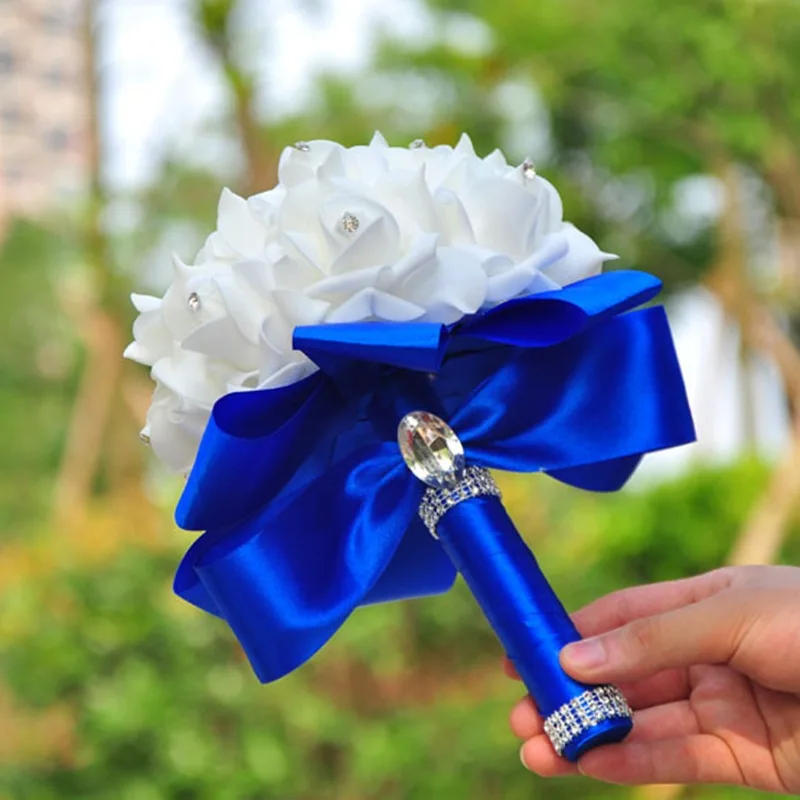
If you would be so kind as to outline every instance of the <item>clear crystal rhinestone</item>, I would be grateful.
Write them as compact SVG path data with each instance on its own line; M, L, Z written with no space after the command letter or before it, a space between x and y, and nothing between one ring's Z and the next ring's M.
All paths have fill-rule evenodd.
M201 306L201 301L200 297L197 292L192 292L187 299L187 305L191 312L195 312L199 310Z
M151 444L151 438L149 434L145 428L139 434L140 441L144 444L148 446Z
M461 479L465 468L465 460L463 446L453 430L440 418L427 412L412 412L403 418L398 427L398 441L401 453L406 464L415 476L429 486L436 488L443 488L453 486Z
M537 174L533 163L531 159L527 158L523 161L522 168L522 173L525 179L531 180L535 178Z
M311 148L308 142L304 141L299 141L294 144L294 149L303 152L309 152Z
M416 139L410 143L409 148L412 149L420 149L425 147L427 145L423 139Z
M360 222L358 218L350 212L345 212L340 221L341 228L346 233L351 234L356 232L360 226Z

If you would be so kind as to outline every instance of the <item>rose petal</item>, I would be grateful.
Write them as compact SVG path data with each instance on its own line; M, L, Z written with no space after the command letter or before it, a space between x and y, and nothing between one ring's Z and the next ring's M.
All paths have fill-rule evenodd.
M280 207L285 197L286 191L285 186L280 185L270 190L254 195L246 200L251 215L257 219L267 232L268 240L274 232Z
M453 248L444 247L438 249L435 258L426 269L405 280L398 288L404 299L424 308L425 312L419 319L423 321L451 324L467 314L474 313L480 309L486 298L487 278L478 258L464 251Z
M252 291L247 283L242 281L234 274L219 274L212 279L218 291L226 310L226 318L233 320L242 337L247 342L254 345L258 342L263 317L272 310L272 303Z
M369 145L369 147L377 149L388 149L389 145L382 133L376 130L374 133Z
M216 360L229 364L238 370L247 371L256 369L259 361L259 349L257 345L249 341L244 337L236 320L231 317L224 317L208 323L193 331L182 343L182 349L189 351L202 354Z
M292 147L286 147L280 157L278 171L279 182L286 187L291 188L314 179L320 165L329 157L332 152L344 150L340 144L326 140L315 140L308 142L308 150L303 150Z
M315 231L311 234L293 230L283 230L279 241L286 251L288 257L294 261L304 265L303 269L319 278L328 274L327 255L323 249L323 238L319 232Z
M570 224L564 223L561 233L567 243L567 251L561 258L541 267L545 274L560 286L564 286L600 273L604 262L611 260L616 260L617 256L603 252L592 239Z
M277 388L293 384L302 380L317 371L317 367L304 354L298 353L298 360L290 362L271 374L261 381L258 388L262 389L273 388Z
M563 207L560 195L552 184L545 179L537 176L533 181L528 183L528 190L532 192L537 199L537 211L528 235L528 239L525 248L528 253L533 251L540 246L544 237L548 234L560 230L563 218Z
M266 231L263 225L252 214L246 200L235 194L226 188L221 195L218 208L218 232L227 245L237 253L245 257L252 258L257 256L262 252L266 242Z
M387 278L391 283L391 266L379 266L347 272L327 278L308 288L305 293L307 297L324 299L332 303L340 302L363 288L370 287L386 288Z
M143 313L159 310L162 302L161 298L143 294L132 293L130 296L132 304L138 312Z
M534 249L528 244L536 222L541 200L523 188L500 178L492 178L476 182L463 196L463 202L474 232L476 244L510 255L515 260L523 259Z
M400 298L394 295L371 288L366 288L358 292L329 313L325 321L331 323L341 323L377 319L398 322L406 322L423 317L424 310L421 306Z
M197 447L210 415L210 409L194 406L178 394L161 385L157 386L153 401L147 415L147 428L151 446L157 457L175 472L186 472L191 466L196 454Z
M325 276L323 272L305 259L292 259L288 254L284 254L272 263L272 282L273 288L282 288L292 290L301 290L311 286Z
M453 152L461 155L473 157L476 155L473 143L469 135L465 131L461 136Z
M382 265L396 260L400 252L400 240L399 227L393 216L382 206L366 197L346 194L339 194L326 199L319 208L319 218L328 253L330 274ZM358 221L358 228L353 231L346 230L343 225L344 215L353 215Z
M560 288L558 283L548 275L541 273L567 254L569 247L566 237L561 233L546 236L543 245L528 258L505 269L489 274L487 294L487 303L496 304L525 293L535 293Z
M298 325L311 325L321 322L330 307L330 303L309 297L301 292L282 290L276 290L272 296L276 308L282 317L289 321L293 328Z
M426 181L424 168L421 166L413 171L388 173L375 184L374 191L376 200L391 213L401 229L415 226L419 231L430 232L437 232L440 226L437 208Z
M124 356L139 363L151 366L159 359L170 354L172 350L173 342L172 338L162 319L160 308L156 310L143 313L134 321L133 328L134 342L125 349Z
M400 282L411 279L420 270L425 269L427 265L434 263L440 239L439 234L425 234L417 239L405 255L403 256L391 266L392 281Z
M506 158L503 152L499 149L495 149L483 159L483 163L493 171L498 172L504 171L508 166Z
M434 195L434 202L437 210L443 242L455 246L468 246L475 243L474 232L467 213L459 197L453 192L444 188L439 188Z

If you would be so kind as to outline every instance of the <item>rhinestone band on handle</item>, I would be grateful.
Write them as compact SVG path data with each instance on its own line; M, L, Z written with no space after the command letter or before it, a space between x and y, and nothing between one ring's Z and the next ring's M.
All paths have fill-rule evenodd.
M620 690L611 684L592 688L562 706L544 720L544 730L557 753L561 755L572 740L590 730L603 721L618 718L632 718L632 710Z
M464 471L462 478L454 487L437 489L432 487L427 489L420 504L419 515L434 538L438 538L436 529L439 521L447 512L459 503L465 500L482 496L501 497L501 491L488 470L484 468L475 466L468 466Z

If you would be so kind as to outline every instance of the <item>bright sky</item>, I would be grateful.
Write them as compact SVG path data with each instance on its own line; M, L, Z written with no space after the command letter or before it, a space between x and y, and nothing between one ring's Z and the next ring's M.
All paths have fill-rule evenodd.
M198 143L197 128L221 116L226 96L214 60L195 37L188 11L191 0L107 0L102 20L108 135L110 142L108 170L115 185L132 186L150 178L162 147ZM372 30L379 24L389 24L397 35L424 36L424 14L416 0L329 0L317 3L324 10L313 12L311 0L244 0L247 23L246 49L255 53L263 90L261 107L277 115L297 108L307 99L314 74L325 69L354 71L369 59ZM230 157L223 147L215 153L213 137L202 137L200 158Z

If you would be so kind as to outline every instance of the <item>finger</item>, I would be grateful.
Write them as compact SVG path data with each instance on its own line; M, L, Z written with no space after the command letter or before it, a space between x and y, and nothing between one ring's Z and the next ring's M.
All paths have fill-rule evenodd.
M729 747L717 737L705 733L684 737L650 742L634 741L600 748L590 752L579 761L581 774L610 783L638 785L642 784L743 783L743 777Z
M542 734L530 739L523 744L520 751L520 757L523 764L527 769L543 777L551 777L577 775L579 770L576 765L557 755L546 735Z
M526 740L543 733L543 721L537 709L530 696L526 696L515 705L510 714L510 726L514 734L521 739Z
M513 664L508 657L504 657L503 662L503 669L506 676L512 679L517 680L521 680L521 679L515 668Z
M642 680L628 683L620 682L618 686L633 710L639 710L687 699L691 690L687 669L673 669L663 671Z
M721 569L691 578L638 586L612 593L594 602L572 615L577 628L584 637L594 636L615 629L636 619L663 613L698 602L712 596L730 585L732 578L732 570Z
M686 738L699 732L697 717L688 700L684 700L651 708L638 712L634 716L634 727L626 742L653 742L667 739Z
M683 669L675 669L662 672L638 682L623 684L619 686L632 709L636 710L679 700L688 697L690 690L687 671ZM503 668L506 675L515 680L522 681L510 660L504 659Z
M652 742L667 739L685 738L699 733L697 718L688 700L684 700L644 710L635 714L633 731L625 742ZM511 713L511 727L517 737L526 741L544 737L542 718L529 698L523 698ZM542 745L538 745L530 751L536 765L536 772L555 768L550 763L550 754L542 751Z
M591 637L622 626L633 620L665 612L706 599L730 585L733 573L730 569L724 568L691 578L639 586L614 592L592 603L570 616L583 637ZM503 666L505 674L512 679L521 679L509 657L504 657Z
M543 732L541 718L527 697L514 710L522 716L513 726L517 735L532 733L524 736L526 740L520 751L521 762L531 771L545 777L576 775L577 768L556 754L549 740ZM663 740L687 739L696 735L699 731L697 720L688 700L648 709L635 715L633 732L623 745L653 743ZM583 764L588 755L581 760L581 771L587 774ZM622 769L619 765L611 765L615 769ZM641 760L641 756L633 754Z
M634 715L634 727L626 742L638 741L645 742L684 737L700 733L696 715L689 701L684 700L642 710ZM536 708L529 698L523 698L512 711L510 721L513 732L519 739L528 740L544 734L543 721Z
M747 617L747 598L741 595L724 593L666 613L635 620L611 632L568 645L561 653L561 663L567 672L580 680L593 683L628 681L635 681L667 669L702 664L724 664L734 655L744 636Z

